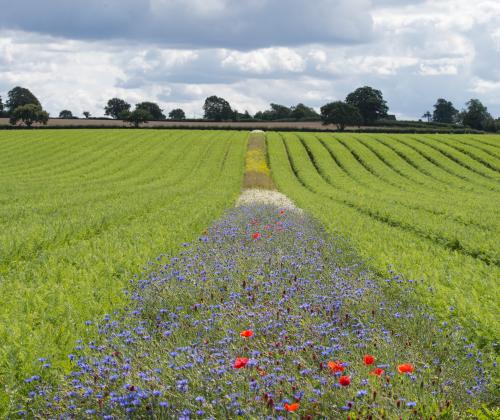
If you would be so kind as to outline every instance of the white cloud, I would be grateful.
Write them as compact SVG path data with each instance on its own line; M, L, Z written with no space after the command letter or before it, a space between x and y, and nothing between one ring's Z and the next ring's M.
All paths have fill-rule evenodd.
M200 115L204 97L214 94L225 96L236 108L253 112L266 108L271 101L290 105L302 102L317 108L328 101L345 98L346 94L361 85L371 85L383 91L393 112L401 116L419 118L440 96L449 99L459 108L473 95L479 97L496 117L500 115L500 1L479 0L474 3L463 0L337 0L318 0L313 8L304 0L247 0L147 0L144 8L137 9L137 0L121 0L118 10L111 7L119 0L88 0L86 4L55 0L38 1L29 16L17 13L13 22L25 30L1 30L6 18L29 0L19 0L3 5L0 21L0 94L4 97L9 89L18 84L31 88L53 115L66 107L79 114L84 109L101 116L105 102L112 96L119 96L133 103L143 100L156 100L167 110L180 105L191 115Z
M469 91L479 94L485 94L498 96L500 93L500 81L494 81L484 80L479 78L475 78ZM500 103L500 99L497 99L496 103Z
M424 76L450 75L458 75L458 66L454 64L448 62L448 60L431 60L420 63L420 74Z
M239 70L246 73L263 74L275 73L279 71L297 73L305 71L306 63L302 56L290 48L266 48L268 49L257 50L245 53L236 51L230 52L223 58L221 63L223 68L231 68Z

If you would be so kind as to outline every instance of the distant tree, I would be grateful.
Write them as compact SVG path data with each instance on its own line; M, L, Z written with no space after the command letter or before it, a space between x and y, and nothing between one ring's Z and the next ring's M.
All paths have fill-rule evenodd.
M275 120L276 118L275 114L271 110L267 110L265 111L259 111L254 115L254 119L258 120L262 120L267 121Z
M137 110L141 109L144 110L149 113L150 117L150 120L165 120L166 116L163 114L163 110L159 107L159 105L153 102L142 102L138 104L137 103L135 109Z
M493 118L481 101L477 99L472 99L466 103L467 109L462 112L460 116L461 120L463 124L470 127L474 129L482 130L485 129Z
M0 97L0 117L3 116L4 106L4 104L3 104L1 96Z
M346 97L346 103L356 107L359 111L365 124L373 123L377 120L385 118L388 111L388 107L381 91L368 86L364 86L355 90Z
M425 111L427 112L422 115L422 118L426 119L428 123L430 123L432 118L432 113L431 115L430 111Z
M224 99L220 97L214 96L206 98L203 108L204 112L204 118L208 120L221 121L225 121L233 119L233 112L229 103Z
M246 109L244 113L242 113L236 110L233 111L232 120L235 121L248 121L254 119Z
M495 120L492 118L488 118L490 119L486 119L483 124L483 130L490 132L496 132L500 131L500 119Z
M259 111L255 113L253 118L257 120L261 120L265 119L263 117L263 112L261 111Z
M86 119L89 119L91 117L91 113L87 111L85 111L82 113Z
M362 117L358 108L354 106L341 101L337 101L324 105L321 109L321 117L324 125L335 124L339 130L343 131L347 125L358 125L362 123Z
M31 127L32 124L36 122L46 125L50 115L39 106L34 104L28 104L26 105L22 105L15 108L10 117L10 123L15 126L20 120L23 121L26 126Z
M173 109L169 114L169 118L173 120L182 120L186 119L186 117L185 113L182 109L178 108L179 109Z
M105 115L110 116L115 119L119 119L122 112L125 111L129 111L131 107L131 105L122 99L118 98L113 98L108 101L108 102L104 109L105 111Z
M238 119L241 120L252 120L253 118L250 114L248 110L244 110L246 111L242 114L241 113L238 115Z
M131 111L129 110L123 110L119 115L119 119L126 121L130 115L131 113Z
M305 105L301 103L300 103L290 109L290 117L296 119L296 120L307 119L313 119L320 118L320 115L312 108Z
M260 111L255 114L254 118L258 120L272 121L277 120L289 119L293 118L292 115L292 110L295 108L290 108L286 106L274 103L270 103L270 109L264 111ZM301 109L300 107L298 113L300 113Z
M30 90L18 86L14 88L8 92L8 99L6 103L8 110L8 114L11 115L14 110L19 107L25 105L32 104L37 106L41 108L41 104L37 98L33 94Z
M132 124L137 128L139 127L141 123L146 123L149 121L154 120L153 116L145 109L143 108L138 108L133 111L128 113L126 118L125 121L130 123Z
M66 119L73 119L74 117L71 111L69 110L62 110L59 115L59 118Z
M291 114L292 110L288 107L279 104L271 103L270 105L271 109L272 119L276 120L292 118Z
M458 114L458 110L454 108L454 107L451 101L448 101L442 98L439 98L434 106L433 117L433 122L444 123L448 123L450 124L455 122L457 118Z

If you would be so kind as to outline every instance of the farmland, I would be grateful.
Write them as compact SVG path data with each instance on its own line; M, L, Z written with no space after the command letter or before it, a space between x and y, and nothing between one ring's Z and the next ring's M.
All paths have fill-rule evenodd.
M499 137L473 136L311 133L255 133L223 131L106 130L40 130L7 132L0 135L0 382L0 414L21 414L41 417L120 418L129 415L186 418L293 415L315 418L343 418L348 412L357 418L428 418L434 416L465 418L465 413L493 413L495 342L499 333L498 314L500 155Z
M269 155L275 181L279 189L325 224L332 231L348 237L352 244L382 276L387 274L389 268L419 283L421 298L432 304L443 319L456 318L482 344L490 343L499 337L499 293L500 263L498 242L500 231L500 220L498 210L500 203L500 137L486 137L391 135L285 134L273 133L268 135Z
M163 258L144 272L132 287L132 305L123 315L100 318L96 339L75 348L71 375L54 388L47 380L48 368L28 379L34 396L26 411L44 418L125 418L132 414L138 418L279 418L299 416L303 418L430 418L463 418L462 414L492 400L489 390L491 361L475 349L453 325L443 326L431 316L427 308L412 302L417 292L410 284L401 284L396 277L382 283L362 264L341 238L330 235L306 214L292 206L285 208L258 200L231 209L176 258ZM279 193L269 191L264 201L273 196L283 202Z
M120 309L125 302L123 290L132 276L138 273L149 260L163 253L175 253L182 248L182 244L198 234L235 201L240 191L243 174L246 134L234 132L160 131L49 131L36 132L2 132L0 136L0 381L0 407L6 408L9 396L32 369L38 357L49 357L59 368L68 368L67 353L72 350L76 338L86 338L85 322L105 313Z

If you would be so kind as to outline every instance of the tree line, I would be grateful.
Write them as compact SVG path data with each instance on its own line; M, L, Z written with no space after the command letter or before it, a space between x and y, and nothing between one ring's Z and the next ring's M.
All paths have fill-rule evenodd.
M335 124L339 130L343 130L348 126L368 126L374 124L389 123L396 120L395 116L388 113L389 109L381 91L365 85L348 94L344 101L334 101L322 106L319 113L314 109L301 103L290 107L272 102L269 109L257 112L253 116L247 111L241 113L232 107L228 101L218 96L209 96L203 104L204 120L219 122L226 121L321 121L325 124ZM462 126L492 132L500 131L500 118L495 120L478 98L469 100L462 111L457 110L451 101L439 98L435 104L433 112L427 111L421 116L429 123L437 123ZM41 103L31 91L22 87L14 87L8 94L8 98L4 106L0 95L0 116L7 116L14 126L21 120L27 127L37 123L46 124L50 115L43 109ZM136 127L149 121L160 121L168 119L163 109L155 102L139 102L132 110L132 105L120 98L110 98L104 108L105 115L114 119L125 121ZM177 121L186 120L186 114L180 107L168 112L168 118ZM60 111L59 118L66 119L78 118L68 109ZM92 117L89 111L84 111L83 116L88 119Z

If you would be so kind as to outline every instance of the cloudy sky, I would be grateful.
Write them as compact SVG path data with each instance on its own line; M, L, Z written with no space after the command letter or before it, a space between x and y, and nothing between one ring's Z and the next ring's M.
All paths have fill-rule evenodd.
M133 103L144 100L158 101L167 112L174 107L183 107L189 116L201 116L203 100L213 94L225 97L237 110L254 112L267 108L270 101L292 106L300 101L317 108L329 101L343 98L356 87L370 85L383 91L392 112L400 118L418 118L441 97L449 99L460 109L469 98L480 98L495 117L500 117L500 0L166 0L0 0L0 95L5 99L8 90L17 85L28 87L38 96L45 108L54 115L67 108L78 114L86 109L96 116L103 114L103 106L110 97L119 96Z

